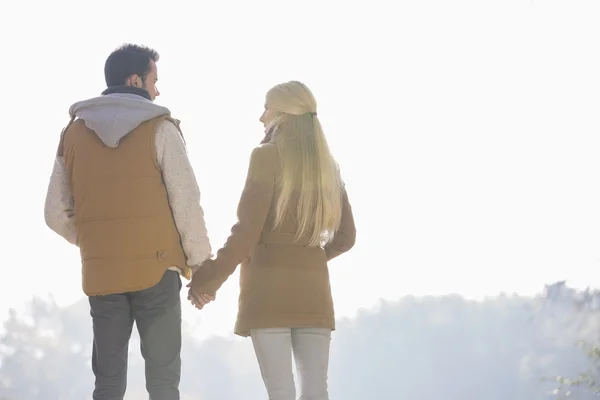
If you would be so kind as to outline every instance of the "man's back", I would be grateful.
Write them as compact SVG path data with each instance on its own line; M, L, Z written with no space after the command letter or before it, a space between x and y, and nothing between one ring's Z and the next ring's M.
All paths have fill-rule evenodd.
M94 337L92 352L92 368L95 378L94 400L124 399L127 381L128 345L134 322L138 330L146 366L146 386L152 400L178 400L181 365L181 274L189 280L192 271L211 255L198 186L177 121L170 118L170 110L152 103L160 91L156 88L158 52L143 46L126 44L112 52L105 64L106 90L100 96L74 104L69 111L72 120L62 134L47 192L45 214L46 224L70 243L80 247L84 290L89 297Z
M131 93L112 93L73 104L69 111L73 120L63 132L46 201L46 221L51 228L70 242L80 246L83 266L83 287L87 295L113 293L144 288L156 283L165 269L178 271L189 280L193 268L209 257L211 251L200 201L200 193L190 164L178 121L171 118L169 109L154 104L131 89Z
M168 120L166 116L158 116L141 124L121 138L115 148L107 146L94 131L87 127L84 119L78 119L66 129L63 138L62 149L68 180L76 206L75 211L75 221L82 262L84 292L90 296L142 290L155 285L168 267L176 267L183 272L188 270L179 235L172 216L167 193L156 157L155 139L158 126Z

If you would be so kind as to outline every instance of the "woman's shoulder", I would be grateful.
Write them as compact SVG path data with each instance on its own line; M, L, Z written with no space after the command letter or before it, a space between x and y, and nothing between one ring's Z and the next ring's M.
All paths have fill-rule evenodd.
M253 162L270 163L276 161L279 157L279 153L276 145L272 143L265 143L258 146L253 149L251 155L251 159Z
M257 146L253 149L253 152L255 152L263 154L274 154L278 152L276 143L266 142L268 143L263 143Z
M250 175L260 175L269 176L277 172L276 171L280 169L279 155L276 144L266 143L255 147L252 151L250 159Z

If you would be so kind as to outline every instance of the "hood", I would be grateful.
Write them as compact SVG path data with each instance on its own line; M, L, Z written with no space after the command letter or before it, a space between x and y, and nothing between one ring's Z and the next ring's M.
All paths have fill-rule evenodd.
M118 147L120 140L144 122L163 115L170 115L169 109L155 104L151 101L139 95L127 93L113 93L78 102L72 105L69 111L70 114L84 121L86 126L95 132L99 138L106 146L114 148Z

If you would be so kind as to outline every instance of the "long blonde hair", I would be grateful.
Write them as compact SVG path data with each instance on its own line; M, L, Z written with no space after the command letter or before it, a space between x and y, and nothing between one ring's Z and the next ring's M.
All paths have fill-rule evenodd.
M290 213L294 216L298 227L296 234L297 240L305 236L310 236L309 246L321 246L331 241L340 224L342 209L341 195L342 185L338 167L331 153L316 112L316 101L310 90L302 82L292 81L274 86L266 95L266 107L277 112L277 116L269 128L273 130L273 142L277 145L282 163L282 174L279 183L279 195L276 202L274 228L277 228ZM296 210L289 210L290 200L297 189L299 197Z

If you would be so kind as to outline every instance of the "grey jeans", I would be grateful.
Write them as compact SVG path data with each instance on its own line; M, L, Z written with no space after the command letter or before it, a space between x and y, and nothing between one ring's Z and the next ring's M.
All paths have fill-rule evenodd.
M127 383L128 348L134 322L136 323L141 343L141 352L145 362L146 386L150 400L180 400L179 387L181 364L181 307L180 292L182 284L179 273L167 270L158 284L150 288L141 291L101 296L91 296L89 300L93 322L93 339L92 369L95 376L95 389L93 393L93 400L123 400Z

